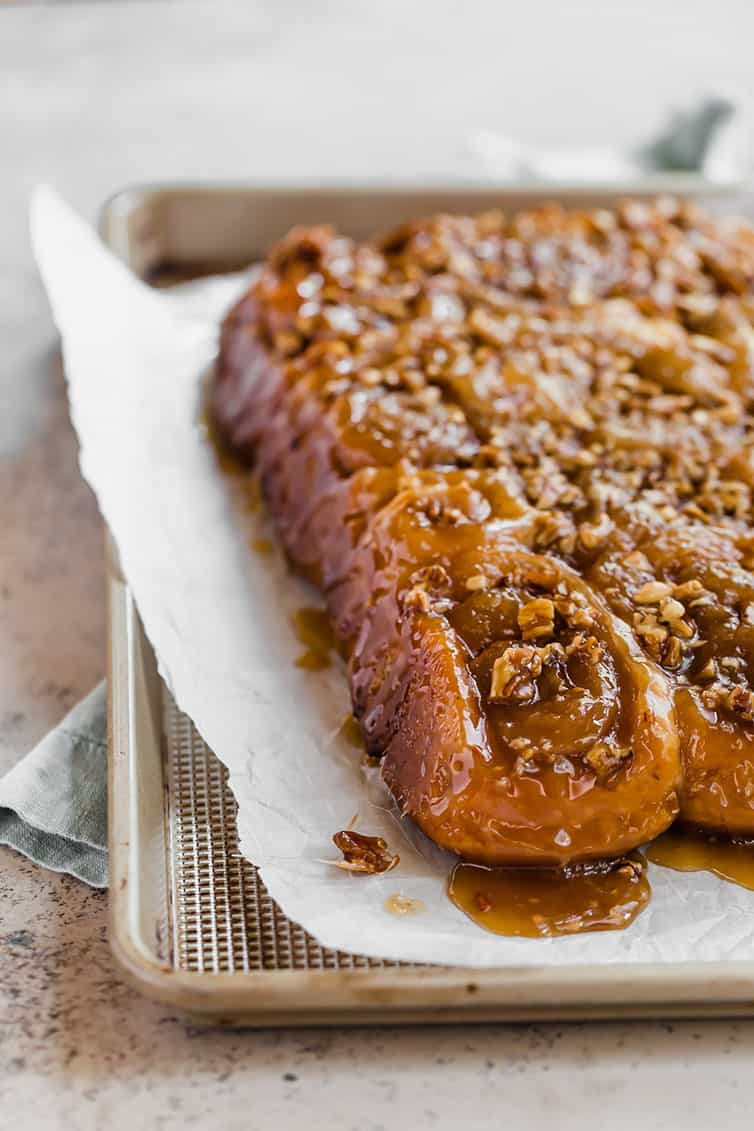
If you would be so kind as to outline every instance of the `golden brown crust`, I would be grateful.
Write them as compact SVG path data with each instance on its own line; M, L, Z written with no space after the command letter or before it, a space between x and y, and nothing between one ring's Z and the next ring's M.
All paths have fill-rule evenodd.
M292 561L323 588L349 671L354 703L369 749L383 757L384 776L401 805L439 842L476 860L558 863L621 853L662 830L675 816L680 791L683 818L736 834L754 833L754 551L752 500L754 484L754 231L741 221L714 221L687 204L664 200L569 214L553 205L515 216L437 217L412 224L378 242L356 244L325 227L293 231L272 253L255 283L225 320L213 397L214 413L236 453L257 463L268 502Z

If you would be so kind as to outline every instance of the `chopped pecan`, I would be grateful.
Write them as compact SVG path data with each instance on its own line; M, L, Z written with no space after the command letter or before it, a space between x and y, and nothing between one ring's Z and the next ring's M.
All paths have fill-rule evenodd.
M685 606L679 601L671 597L666 597L660 602L659 615L660 620L671 625L683 618L685 611Z
M597 523L582 523L578 529L578 539L582 546L587 550L592 550L602 545L614 527L613 521L606 515L602 515L600 519Z
M633 599L636 604L657 604L662 600L672 595L673 587L666 583L657 581L653 581L645 584L633 593Z
M401 605L404 610L411 609L426 613L431 612L431 602L430 597L427 591L423 586L415 585L404 594L401 601Z
M615 773L630 757L632 753L630 747L621 746L614 743L602 741L595 744L584 756L584 760L594 772L600 781L605 781Z
M348 829L337 832L333 837L333 842L343 855L344 859L335 863L337 867L351 872L365 874L380 874L391 870L399 864L399 856L390 852L386 841L381 837L370 836Z
M488 580L485 575L480 573L481 574L474 574L467 578L465 584L466 589L473 591L478 591L488 589Z
M554 631L555 609L553 601L549 598L540 597L532 600L520 607L517 616L518 624L525 641L538 639L552 636Z
M671 636L667 641L664 646L661 653L663 666L672 670L677 669L681 664L683 657L683 647L680 640L677 636Z
M452 581L445 568L437 562L414 571L409 579L413 586L420 586L429 590L437 592L449 590Z
M542 658L537 648L524 645L510 645L495 661L492 672L489 700L494 703L523 704L531 702L535 699L537 691L536 679L542 674Z
M754 720L754 693L750 688L738 686L730 690L727 697L727 705L731 711L746 721L750 722Z
M602 645L599 642L596 637L592 635L588 636L584 633L578 633L569 644L565 646L564 652L567 657L575 656L585 660L592 665L596 665L601 660L603 653Z
M714 659L709 659L695 675L696 680L701 683L709 682L717 679L718 673L716 664Z
M505 319L497 317L482 307L475 307L469 315L467 321L470 329L484 342L493 346L499 346L506 345L512 338L515 331L515 322L513 325Z

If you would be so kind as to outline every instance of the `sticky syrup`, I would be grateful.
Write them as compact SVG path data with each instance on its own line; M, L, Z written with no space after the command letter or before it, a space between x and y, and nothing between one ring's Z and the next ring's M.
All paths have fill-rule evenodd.
M324 610L314 607L302 607L293 614L292 623L298 640L306 649L295 661L296 666L312 672L329 667L331 654L334 648L334 639L327 614Z
M398 917L404 917L419 913L426 910L426 905L423 900L410 898L397 893L390 896L385 900L384 905L386 911Z
M447 891L452 902L482 928L500 935L532 938L575 934L590 931L615 930L627 927L648 904L651 893L642 857L633 856L604 871L581 872L569 875L553 870L490 868L465 862L456 864L449 879Z
M262 508L262 492L258 476L251 468L236 457L227 443L210 409L206 408L201 417L200 423L207 441L211 447L217 464L222 474L236 481L241 494L243 509L250 514L257 514ZM257 552L264 553L268 551L260 550Z
M350 745L356 749L363 749L364 744L359 723L353 715L347 715L344 719L339 729L339 733Z
M653 863L681 872L708 871L722 879L754 891L754 843L714 838L681 826L673 827L649 845L646 851L647 859Z
M249 474L249 470L232 452L221 432L213 413L210 408L205 408L200 420L201 426L208 442L212 448L217 463L222 473L230 477L236 478Z
M328 656L312 650L306 650L297 657L294 662L295 666L307 671L320 671L326 669L330 666L330 661Z
M262 509L263 501L261 486L257 474L249 473L247 468L247 477L243 484L243 503L245 511L250 514L256 514Z

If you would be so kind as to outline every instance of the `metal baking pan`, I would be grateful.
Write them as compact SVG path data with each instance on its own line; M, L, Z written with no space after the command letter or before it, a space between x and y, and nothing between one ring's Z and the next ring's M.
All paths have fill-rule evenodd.
M111 541L108 537L110 740L110 934L113 951L125 974L145 993L194 1016L229 1025L355 1024L754 1014L754 962L535 967L476 970L402 964L328 950L286 917L268 895L253 863L239 855L235 808L222 765L174 703L161 678ZM100 230L108 244L140 276L158 284L251 262L293 224L329 220L344 230L359 236L426 212L522 207L544 197L566 199L571 203L609 203L611 195L572 187L505 190L470 188L266 188L213 186L132 188L118 194L104 208ZM669 184L621 187L620 194L645 195ZM700 196L698 183L683 183L678 188Z

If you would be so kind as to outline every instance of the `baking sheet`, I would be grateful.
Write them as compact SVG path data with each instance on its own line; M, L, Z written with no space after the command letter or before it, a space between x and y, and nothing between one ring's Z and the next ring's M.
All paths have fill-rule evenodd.
M241 528L233 487L219 475L199 419L201 380L215 352L218 318L241 284L237 278L215 280L179 294L157 294L138 282L48 190L39 192L33 209L33 239L63 339L74 420L82 442L82 465L118 543L124 567L168 684L209 744L227 764L239 807L238 822L242 848L258 865L269 890L288 915L328 946L386 958L481 966L733 959L750 957L754 895L705 874L681 875L651 867L654 901L628 931L538 941L503 939L483 933L449 903L444 893L449 860L396 818L379 782L364 775L358 754L338 733L349 707L345 679L336 668L311 675L292 663L302 649L287 623L297 607L313 603L313 594L289 576L280 558L252 554L248 542L262 531ZM349 824L356 813L360 831L381 833L402 856L399 868L381 877L352 877L332 867L331 833ZM399 919L385 911L385 898L398 893L425 902L425 911Z

